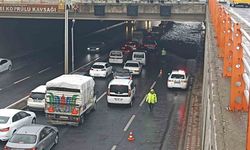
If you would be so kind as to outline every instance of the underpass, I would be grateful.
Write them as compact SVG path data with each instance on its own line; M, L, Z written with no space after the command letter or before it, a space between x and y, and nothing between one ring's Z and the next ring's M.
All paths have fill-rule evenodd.
M106 97L107 85L111 78L103 79L99 78L95 79L99 98L97 110L88 115L83 126L76 128L68 126L59 126L60 132L60 144L55 147L55 149L69 149L73 147L75 149L80 149L84 146L88 149L110 149L114 147L117 149L158 149L162 148L173 149L177 149L181 140L180 138L182 134L185 115L186 102L188 101L187 94L190 91L182 91L168 90L166 87L166 76L167 72L163 72L162 78L159 75L160 70L159 61L156 54L150 54L149 60L150 62L147 66L143 68L143 72L141 76L135 77L136 87L137 89L135 102L132 108L113 105L110 109L106 104ZM2 74L1 79L2 90L0 94L6 100L1 102L1 106L4 107L25 96L35 87L40 84L44 84L47 81L63 73L63 65L61 61L54 63L53 57L61 53L57 49L49 60L47 55L41 55L37 53L31 56L39 55L40 61L33 61L32 65L28 59L23 59L24 63L28 63L30 67L22 67L19 74L17 70ZM78 71L88 72L89 68L94 61L103 61L107 60L107 54L98 55L89 55L82 52L83 48L77 49L77 53L76 64L77 68L83 66ZM177 55L183 51L183 47L178 47L178 45L173 45L173 49L169 50L167 64L167 68L175 68L181 64L186 67L187 60ZM159 102L156 106L154 111L151 115L148 110L147 105L143 103L144 98L151 86L154 86L159 98ZM127 138L128 132L132 130L136 138L135 143L128 143ZM37 111L38 123L46 124L46 120L43 113ZM185 48L187 58L195 59L196 55L190 51L188 44ZM110 30L106 33L112 40L112 31L117 35L117 31ZM109 46L116 49L119 46L120 42L116 42ZM53 66L43 66L43 61ZM10 87L12 82L18 83ZM108 37L102 35L97 34L96 36ZM85 45L80 42L81 48ZM131 118L133 118L131 124L129 124ZM19 76L24 74L23 79ZM176 26L182 26L182 23ZM115 35L114 39L118 39ZM29 78L25 79L28 75ZM6 80L7 77L10 81ZM51 48L47 51L51 51ZM18 73L16 75L12 73ZM166 142L164 146L162 144Z

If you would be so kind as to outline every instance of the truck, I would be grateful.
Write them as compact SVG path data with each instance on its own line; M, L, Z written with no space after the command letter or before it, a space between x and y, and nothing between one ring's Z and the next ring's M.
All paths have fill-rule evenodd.
M84 118L86 114L96 109L95 81L92 77L76 74L68 74L66 75L62 75L56 78L51 80L46 83L45 108L45 114L48 123L58 125L71 125L76 126L80 125L84 123Z
M242 5L246 7L250 7L250 0L229 0L229 5L232 7L234 7L238 5Z

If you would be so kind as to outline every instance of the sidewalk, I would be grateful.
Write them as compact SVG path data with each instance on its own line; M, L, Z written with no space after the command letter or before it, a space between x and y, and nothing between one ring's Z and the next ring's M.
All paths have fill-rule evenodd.
M216 46L216 42L214 36L215 35L210 22L211 34L211 43L209 51L208 56L211 84L212 87L210 93L212 93L210 97L211 111L210 109L211 114L210 119L214 123L213 132L210 136L214 136L214 148L211 149L220 150L245 150L246 138L247 116L247 113L243 112L231 112L226 109L228 107L230 99L230 79L222 77L223 69L223 63L222 59L218 58L218 49Z

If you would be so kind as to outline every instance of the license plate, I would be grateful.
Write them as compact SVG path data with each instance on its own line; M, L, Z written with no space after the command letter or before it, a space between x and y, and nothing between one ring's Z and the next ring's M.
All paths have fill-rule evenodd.
M36 100L32 100L35 102L41 102L41 100L35 99Z
M68 116L60 116L60 119L68 119Z
M122 101L122 98L114 98L116 102L117 101Z

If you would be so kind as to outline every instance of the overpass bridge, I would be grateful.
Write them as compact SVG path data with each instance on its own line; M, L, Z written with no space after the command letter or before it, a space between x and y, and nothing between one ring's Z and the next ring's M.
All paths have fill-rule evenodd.
M74 18L78 20L153 20L190 21L196 21L200 22L205 20L206 3L201 2L181 2L177 1L173 2L167 1L161 1L161 3L148 3L141 1L136 2L132 3L120 1L76 1L70 5L69 14L70 19ZM28 0L14 1L3 0L0 4L0 18L18 18L41 19L64 19L64 2L60 0L55 1L31 0L33 1Z

